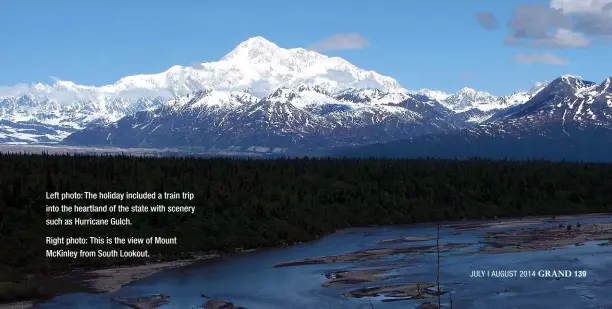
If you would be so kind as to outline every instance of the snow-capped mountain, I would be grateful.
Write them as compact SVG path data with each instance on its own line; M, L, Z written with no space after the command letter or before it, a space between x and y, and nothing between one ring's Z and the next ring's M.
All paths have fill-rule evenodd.
M501 97L499 99L500 105L506 108L518 105L523 104L528 101L532 98L543 89L551 82L549 81L542 81L534 84L532 88L526 91L519 91L515 92L510 95Z
M457 112L463 112L475 108L483 111L487 111L499 108L498 98L486 92L481 91L477 91L471 88L461 88L457 93L451 95L444 99L443 104L450 109Z
M611 161L612 148L612 77L600 83L586 81L577 76L566 75L547 83L545 87L534 90L535 95L525 103L505 109L480 125L442 133L416 137L383 145L371 146L341 150L337 154L353 156L423 156L465 158L471 157L512 158L518 159L535 158L598 161Z
M455 112L455 114L452 119L459 122L464 122L470 124L478 124L486 122L496 117L496 115L514 107L525 103L535 96L541 90L548 85L548 81L535 83L531 89L524 91L518 91L506 96L496 97L486 92L477 91L470 88L464 88L452 95L449 95L440 102L445 106ZM423 92L427 94L432 92Z
M112 84L98 87L80 85L67 81L59 81L52 85L48 85L40 83L32 85L19 85L12 87L0 87L0 120L6 121L6 129L0 128L0 141L21 141L25 142L46 141L58 141L75 130L81 129L93 121L115 121L126 115L155 106L179 96L185 96L203 89L213 89L223 91L248 91L255 96L264 97L280 87L294 88L303 85L319 86L331 92L335 92L349 88L372 88L387 92L401 92L405 91L395 79L381 75L375 72L361 69L338 57L329 57L303 48L285 49L261 37L254 37L241 43L219 61L198 64L193 66L174 66L163 72L155 74L144 74L125 77ZM48 132L40 135L35 131L25 131L19 123L26 122Z
M533 134L543 134L544 130L538 128L551 125L563 131L564 125L572 125L579 128L591 126L612 128L612 91L610 87L611 77L599 84L594 82L586 81L578 76L564 75L548 83L542 83L533 88L528 101L500 111L479 126L466 129L462 132L473 132L473 134L484 134L496 136L517 136Z
M417 92L417 94L425 95L439 102L443 102L452 94L449 94L445 92L437 90L426 89L422 89Z
M214 63L203 63L198 66L199 75L203 77L202 83L209 87L221 90L233 91L251 88L253 93L266 95L281 87L295 88L304 85L317 85L334 92L349 88L375 88L385 92L392 91L404 90L395 79L381 75L373 71L368 71L358 68L340 57L330 57L302 48L284 49L261 37L256 37L243 42L218 62ZM218 76L223 76L220 80Z
M239 93L214 90L203 90L196 93L126 117L109 125L95 125L72 134L65 139L65 143L85 145L145 146L198 148L209 151L217 150L234 151L260 151L283 152L289 150L313 150L345 145L352 145L393 140L399 138L443 131L460 127L447 119L453 113L437 102L428 97L400 92L384 92L372 89L348 89L333 93L320 86L302 85L295 88L281 87L263 99L258 99L243 92Z
M419 91L418 93L426 95L437 100L450 109L458 113L476 114L483 115L491 115L497 111L525 103L529 100L545 87L549 82L545 81L535 83L531 89L524 91L518 91L506 96L497 97L487 92L474 90L466 87L453 94L448 94L443 92L424 89Z
M395 79L374 72L361 69L339 57L330 57L302 48L284 49L262 37L253 37L241 43L219 61L215 62L200 63L193 66L184 66L176 65L163 72L155 74L143 74L124 77L113 84L99 87L77 85L72 82L59 81L52 85L38 84L31 86L20 85L13 87L0 87L0 97L17 97L28 94L41 95L57 102L77 100L92 100L102 106L108 97L136 98L149 97L167 97L175 94L181 96L206 88L227 91L243 91L249 89L251 93L264 96L281 87L293 88L302 85L317 85L333 92L349 88L374 88L386 91L404 90Z
M0 96L0 120L3 124L0 128L0 142L32 143L37 142L59 142L70 133L82 128L89 123L114 121L124 116L159 104L167 100L163 96L133 98L120 96L122 94L115 94L107 96L99 95L86 91L82 93L76 87L71 90L59 89L64 86L71 86L67 83L50 86L40 84L35 85L36 91L21 94L17 96Z
M515 107L498 116L496 120L511 122L516 122L536 124L542 122L559 122L563 124L574 122L581 126L588 125L612 126L612 91L610 87L611 77L600 84L583 80L580 76L565 75L554 80L541 90L530 100L526 103Z

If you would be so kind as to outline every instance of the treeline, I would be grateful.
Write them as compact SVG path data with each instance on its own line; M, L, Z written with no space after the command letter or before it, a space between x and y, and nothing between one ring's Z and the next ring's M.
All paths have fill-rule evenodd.
M153 246L149 251L171 256L187 252L218 250L223 251L281 245L312 240L338 229L355 226L402 224L428 221L536 215L568 214L612 211L612 164L489 161L476 159L463 161L422 159L276 159L272 160L173 158L150 158L123 156L34 155L0 154L0 277L0 281L16 280L25 274L61 270L69 267L86 266L118 262L109 260L57 258L45 259L45 250L65 248L99 250L109 246L51 246L45 244L45 236L178 237L178 245ZM61 203L75 205L134 204L197 205L196 214L98 214L50 214L45 212L45 205L60 203L45 200L45 192L85 192L191 192L196 195L194 201L165 201L155 200L125 201L99 200L95 201L69 200ZM73 226L44 226L47 218L75 216L96 218L129 217L134 225L93 227ZM115 248L134 249L124 245Z

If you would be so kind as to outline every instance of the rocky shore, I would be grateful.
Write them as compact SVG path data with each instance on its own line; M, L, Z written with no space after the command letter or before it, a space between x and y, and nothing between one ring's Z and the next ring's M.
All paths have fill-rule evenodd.
M612 240L612 223L582 225L578 223L573 225L565 225L561 224L547 228L518 230L498 232L489 232L484 234L485 242L486 246L479 251L482 253L496 253L519 252L550 250L565 247L572 245L580 245L590 241L608 241Z
M382 295L386 297L391 297L404 299L408 300L415 299L435 298L438 294L434 283L424 282L414 283L391 285L357 289L344 293L344 296L353 298L372 297ZM440 295L447 293L440 290Z

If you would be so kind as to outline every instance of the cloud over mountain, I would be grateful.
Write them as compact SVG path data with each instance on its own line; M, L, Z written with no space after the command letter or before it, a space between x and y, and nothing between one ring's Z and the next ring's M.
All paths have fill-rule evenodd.
M369 45L368 40L360 34L352 33L346 34L337 34L329 37L321 41L315 43L310 46L310 49L316 51L340 50L353 49L360 49L365 47Z

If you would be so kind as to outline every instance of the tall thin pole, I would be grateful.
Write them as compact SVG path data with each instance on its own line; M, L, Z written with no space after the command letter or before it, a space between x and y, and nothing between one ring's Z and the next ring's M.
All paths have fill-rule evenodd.
M437 292L438 304L438 308L441 308L440 289L440 257L439 248L440 230L440 226L438 223L437 228L437 236L436 240L437 256Z

